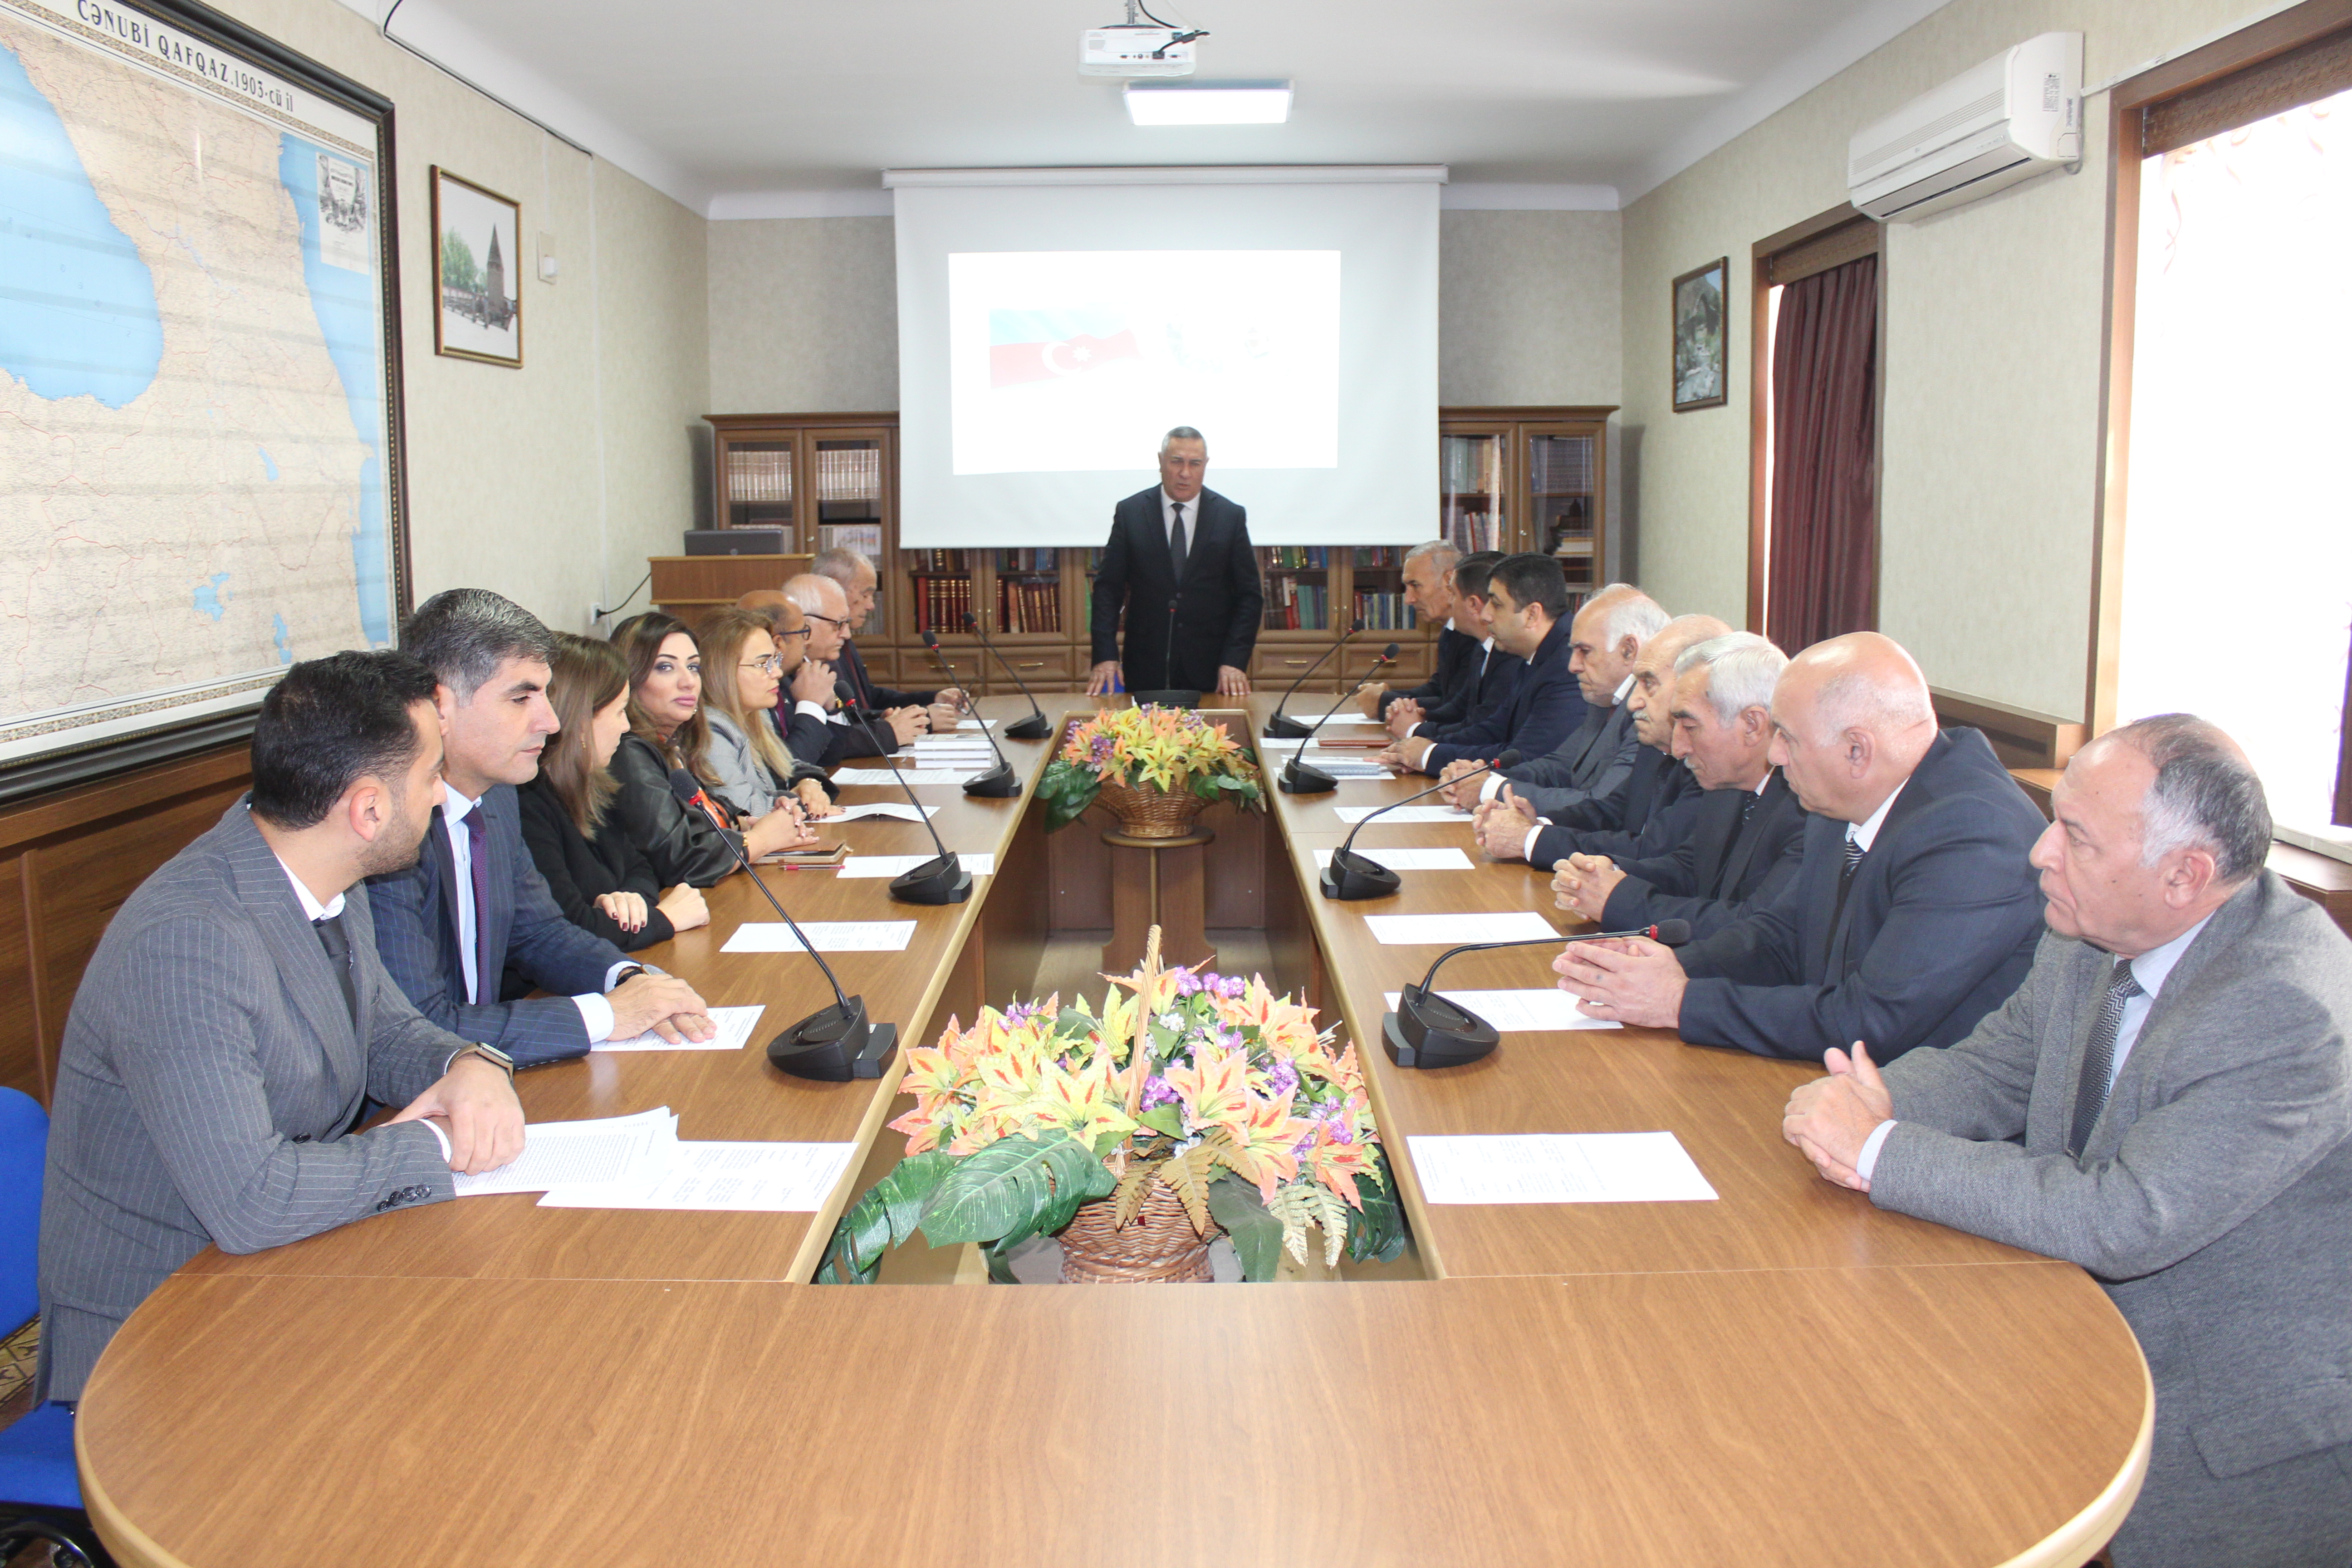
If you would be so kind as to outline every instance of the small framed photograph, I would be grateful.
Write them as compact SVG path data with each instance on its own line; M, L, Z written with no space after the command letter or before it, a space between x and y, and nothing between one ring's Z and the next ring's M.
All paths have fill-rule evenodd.
M519 204L434 165L430 170L433 217L436 353L518 368L522 365Z
M1672 284L1672 331L1673 409L1677 413L1720 405L1727 403L1727 369L1725 352L1727 339L1727 257L1678 276Z

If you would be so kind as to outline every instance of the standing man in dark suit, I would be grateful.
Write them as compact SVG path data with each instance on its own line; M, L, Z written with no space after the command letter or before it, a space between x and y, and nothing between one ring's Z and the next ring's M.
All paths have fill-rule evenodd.
M2053 793L2053 820L2032 852L2047 896L2047 932L2016 994L1948 1050L1914 1053L1877 1072L1874 1039L1828 1054L1832 1076L1800 1088L1788 1104L1782 1131L1827 1179L1868 1194L1872 1204L2074 1263L2096 1277L2140 1341L2154 1389L2153 1438L2144 1488L2109 1549L2116 1568L2294 1568L2352 1562L2352 947L2326 911L2263 868L2273 833L2262 783L2226 734L2188 715L2162 715L2110 732L2077 752Z
M1770 759L1772 692L1788 659L1778 647L1756 633L1738 632L1697 643L1676 656L1672 695L1656 702L1668 714L1671 751L1703 791L1684 833L1670 852L1617 858L1597 853L1572 854L1554 879L1555 902L1612 930L1635 929L1672 919L1686 921L1696 937L1705 937L1780 895L1801 866L1807 815Z
M280 1246L377 1214L454 1196L453 1171L491 1171L522 1152L525 1122L503 1060L421 1018L378 963L367 899L352 896L362 878L412 863L440 795L441 736L432 672L400 653L345 653L293 665L262 701L252 741L252 792L154 874L116 912L82 976L58 1052L40 1237L40 1398L74 1402L112 1334L155 1287L209 1244L236 1254ZM352 1133L370 1100L404 1107L384 1125Z
M666 1038L708 1039L716 1028L700 999L684 982L656 973L564 918L522 840L515 785L535 778L546 738L559 727L546 695L553 640L541 624L512 602L487 590L457 588L428 599L402 629L403 648L435 671L447 750L437 809L418 860L369 879L376 946L385 968L420 1012L446 1029L497 1047L522 1068L583 1055L598 1040L632 1038L653 1027ZM551 995L511 1002L499 1000L508 964Z
M2042 896L2026 859L2044 821L1975 730L1938 731L1926 680L1906 650L1878 633L1854 633L1813 645L1791 661L1773 691L1771 758L1811 816L1798 875L1780 898L1678 952L1643 940L1571 945L1553 964L1588 1014L1642 1026L1678 1028L1686 1041L1812 1061L1861 1037L1888 1059L1917 1046L1942 1047L1960 1038L2014 992L2031 964L2042 921Z
M1102 695L1122 681L1128 690L1191 689L1243 697L1251 691L1247 670L1263 612L1263 594L1243 508L1202 485L1208 458L1204 437L1191 426L1177 426L1164 437L1159 456L1161 483L1119 502L1093 591L1091 628L1093 662L1087 694Z

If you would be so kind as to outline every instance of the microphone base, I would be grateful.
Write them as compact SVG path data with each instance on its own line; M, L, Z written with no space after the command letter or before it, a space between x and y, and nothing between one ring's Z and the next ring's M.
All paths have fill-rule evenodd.
M1262 732L1264 738L1303 739L1312 733L1311 727L1283 713L1276 713L1269 718Z
M1298 763L1295 758L1286 763L1277 781L1277 787L1281 792L1296 795L1310 795L1327 793L1337 789L1337 780L1318 769Z
M1396 871L1352 851L1342 849L1335 852L1320 877L1320 890L1327 899L1347 901L1381 898L1397 894L1402 883Z
M1002 731L1003 737L1025 741L1045 739L1054 731L1051 721L1040 711L1008 726Z
M1138 705L1154 705L1165 708L1190 710L1199 706L1203 695L1200 690L1185 689L1166 689L1135 691L1130 694Z
M774 1037L768 1046L769 1061L780 1070L791 1076L819 1081L836 1082L879 1079L897 1054L898 1030L896 1024L868 1022L863 996L852 996L793 1024Z
M928 905L942 905L965 901L971 896L972 878L953 853L931 859L891 879L888 889L890 897L898 901Z
M1400 1068L1426 1069L1462 1066L1480 1060L1493 1052L1499 1044L1499 1032L1478 1015L1410 984L1400 994L1399 1010L1383 1015L1382 1047L1391 1061Z
M1001 763L994 767L964 782L961 788L969 795L988 798L1006 798L1022 795L1024 787L1022 781L1007 764Z

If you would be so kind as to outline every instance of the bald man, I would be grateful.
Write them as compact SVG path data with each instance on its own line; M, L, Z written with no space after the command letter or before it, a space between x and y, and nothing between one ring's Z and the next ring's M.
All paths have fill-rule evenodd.
M2042 925L2042 899L2028 858L2044 821L1975 730L1938 730L1924 676L1902 647L1876 633L1856 633L1816 644L1790 662L1772 691L1770 756L1810 814L1799 874L1780 898L1679 952L1644 941L1574 945L1553 964L1588 1015L1639 1026L1678 1028L1686 1041L1817 1062L1861 1039L1882 1063L1915 1047L1949 1046L2013 993L2030 967Z
M1639 744L1625 793L1612 800L1588 800L1561 809L1557 816L1538 815L1532 802L1513 787L1480 805L1480 781L1465 781L1447 793L1449 799L1478 807L1473 833L1491 858L1549 867L1575 853L1639 858L1671 852L1689 826L1690 813L1668 816L1675 805L1699 793L1689 769L1677 764L1672 753L1673 726L1669 711L1675 660L1687 648L1731 629L1716 616L1694 615L1673 619L1644 644L1634 663L1633 685L1624 701Z

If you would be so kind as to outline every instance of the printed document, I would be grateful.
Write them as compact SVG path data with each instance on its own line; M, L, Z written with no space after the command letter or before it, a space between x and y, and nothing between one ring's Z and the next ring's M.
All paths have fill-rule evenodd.
M1621 1022L1591 1017L1577 1011L1578 997L1556 988L1544 989L1441 991L1440 996L1481 1016L1500 1033L1622 1028ZM1387 993L1387 1006L1392 1011L1399 1007L1401 993Z
M1460 848L1449 847L1401 847L1357 848L1353 853L1395 871L1445 870L1473 870L1473 863ZM1334 852L1329 849L1317 849L1315 853L1315 863L1318 871L1328 867Z
M926 817L936 816L940 808L937 805L924 806L919 816L915 805L897 802L881 802L848 805L835 815L817 819L819 825L845 823L865 817L887 817L918 824Z
M541 1201L541 1206L756 1212L813 1212L820 1210L854 1155L856 1145L845 1142L814 1143L711 1142L677 1143L668 1166L642 1184L552 1189Z
M1472 814L1442 805L1416 805L1398 807L1381 816L1380 821L1384 824L1430 824L1433 823L1467 824L1472 820ZM1335 806L1335 813L1342 821L1359 825L1381 809L1376 805Z
M810 942L820 952L905 951L917 927L913 920L870 921L813 921L801 924ZM724 953L805 952L789 926L782 922L746 922L739 926L720 949Z
M1409 1135L1406 1140L1425 1200L1432 1204L1528 1204L1712 1201L1718 1197L1672 1132L1458 1136Z
M710 1007L709 1014L718 1029L709 1040L698 1041L682 1038L677 1042L666 1041L651 1030L628 1039L601 1041L591 1047L592 1052L678 1050L739 1050L749 1042L765 1005L761 1005Z
M936 854L922 854L885 856L853 855L838 868L838 876L845 878L893 878L937 858ZM993 875L995 868L993 853L966 854L958 856L961 865L974 877Z
M1540 939L1559 934L1542 916L1533 911L1519 910L1501 913L1479 913L1366 916L1365 922L1377 941L1385 945L1450 945Z
M528 1124L524 1152L509 1164L478 1174L457 1173L454 1179L457 1196L543 1191L555 1186L586 1184L603 1185L647 1178L667 1167L669 1149L676 1144L676 1119L667 1106L628 1117Z

